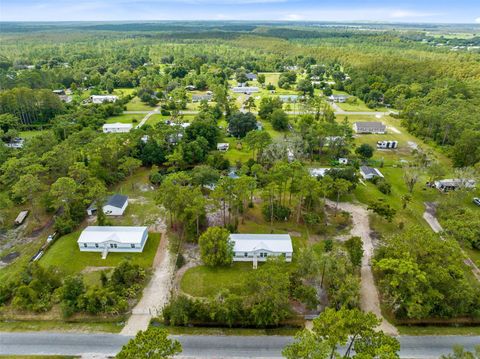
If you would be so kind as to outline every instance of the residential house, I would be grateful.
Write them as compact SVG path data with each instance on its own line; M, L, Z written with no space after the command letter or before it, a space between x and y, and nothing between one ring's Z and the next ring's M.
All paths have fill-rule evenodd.
M475 188L476 184L477 183L473 180L463 179L442 179L444 180L439 180L434 182L435 187L439 190L445 192L451 191L463 188L471 189Z
M133 128L132 124L120 123L113 123L111 124L104 124L103 127L103 132L106 133L128 133Z
M383 175L378 169L366 166L361 166L360 169L360 175L366 180L370 180L376 177L384 177Z
M107 102L115 102L118 100L118 96L112 95L94 95L90 96L90 101L94 104L101 104Z
M217 150L222 151L227 151L229 148L229 143L217 143Z
M233 248L234 254L233 261L240 262L252 262L255 269L257 266L257 262L265 262L270 257L284 256L286 262L292 262L293 250L292 241L290 235L286 234L230 234L230 241L233 242Z
M299 100L300 96L298 95L280 95L279 98L283 103L295 103Z
M349 97L352 97L348 95L338 95L334 94L329 97L329 99L332 101L338 103L345 103Z
M243 86L245 87L239 86L235 86L237 87L233 87L232 90L234 93L238 93L249 94L259 92L259 88L254 86Z
M123 215L123 214L126 209L128 205L128 197L124 195L119 194L115 194L107 198L106 202L103 206L103 211L105 215L112 216L119 216ZM92 203L87 209L87 214L90 216L94 215L97 211L96 203Z
M79 250L83 252L102 252L102 258L106 258L108 252L132 252L137 253L142 252L148 239L148 231L147 227L121 226L89 226L83 230L77 242L79 247Z
M354 131L357 133L380 134L385 134L387 131L386 125L381 122L355 122L353 126Z
M311 168L313 169L309 169L310 175L313 177L324 177L327 171L331 169L332 168Z
M213 95L209 94L201 94L195 95L196 94L192 95L192 102L196 102L207 101L207 102L212 101L213 97Z
M249 81L256 81L257 79L257 75L253 73L247 73L246 76Z

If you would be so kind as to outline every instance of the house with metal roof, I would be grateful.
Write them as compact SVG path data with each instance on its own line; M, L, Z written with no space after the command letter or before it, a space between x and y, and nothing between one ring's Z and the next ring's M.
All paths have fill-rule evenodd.
M348 100L347 99L351 97L352 96L346 95L341 95L333 94L328 98L332 101L338 103L344 103Z
M247 73L246 76L249 81L256 81L257 79L257 75L253 73Z
M234 254L233 261L253 262L254 268L256 268L258 262L265 262L270 257L284 256L286 262L292 262L293 250L292 241L289 234L230 234L230 239L233 243L233 248Z
M299 95L280 95L279 98L283 103L294 103L298 101L300 97Z
M353 124L353 128L356 133L360 133L379 134L384 134L387 132L386 125L381 122L371 122L368 121L364 122L356 122Z
M133 128L132 124L126 123L113 123L109 124L104 124L102 128L104 133L128 133Z
M83 230L77 242L80 251L98 252L102 252L102 258L106 258L108 252L142 252L147 241L148 237L148 231L147 227L123 226L89 226Z
M101 104L107 102L115 102L118 100L118 96L112 95L94 95L90 96L90 101L94 104Z
M446 192L455 190L463 188L467 189L471 189L475 188L476 184L477 183L473 180L465 179L442 179L444 180L439 180L434 182L435 188L436 188L441 191Z
M360 169L360 175L366 180L370 180L374 178L375 177L384 177L383 175L378 169L366 166L361 166Z
M119 194L115 194L107 198L106 202L102 208L105 215L112 216L119 216L123 215L123 214L126 209L128 205L128 197L124 195ZM91 216L97 212L97 207L94 201L87 209L87 214Z
M235 86L237 87L233 87L232 90L234 93L238 93L249 94L259 92L259 88L254 86Z
M210 101L212 101L213 97L213 95L211 94L198 94L196 95L192 95L192 102Z

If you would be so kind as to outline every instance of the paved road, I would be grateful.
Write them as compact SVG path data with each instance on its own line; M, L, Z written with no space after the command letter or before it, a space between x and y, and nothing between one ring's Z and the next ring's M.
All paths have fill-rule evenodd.
M107 355L114 355L131 337L114 334L93 334L51 333L39 332L37 333L0 333L0 355L77 355L89 353L95 353ZM173 336L182 342L183 349L182 358L281 358L281 349L293 339L286 336ZM453 345L458 344L463 345L466 349L473 350L474 345L480 344L480 336L400 336L401 348L400 354L402 358L437 358L442 354L450 353Z

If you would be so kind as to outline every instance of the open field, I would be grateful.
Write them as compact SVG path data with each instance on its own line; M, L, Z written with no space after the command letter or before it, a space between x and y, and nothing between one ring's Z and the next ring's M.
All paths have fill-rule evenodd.
M220 267L212 268L203 265L189 269L184 275L181 282L181 290L190 295L198 297L207 297L214 296L224 289L234 290L240 286L248 274L252 269L252 263L246 263L238 262L229 267Z
M141 120L145 115L141 114L121 114L123 115L114 116L107 119L106 123L125 123L136 124L140 122Z
M126 109L128 111L151 111L156 107L154 106L150 106L142 102L139 97L134 97L128 104L127 102Z

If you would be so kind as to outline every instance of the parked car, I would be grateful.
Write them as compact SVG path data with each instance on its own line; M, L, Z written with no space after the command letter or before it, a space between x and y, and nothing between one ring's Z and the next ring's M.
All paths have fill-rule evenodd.
M480 198L476 197L474 198L473 199L473 203L477 205L478 206L480 206Z

